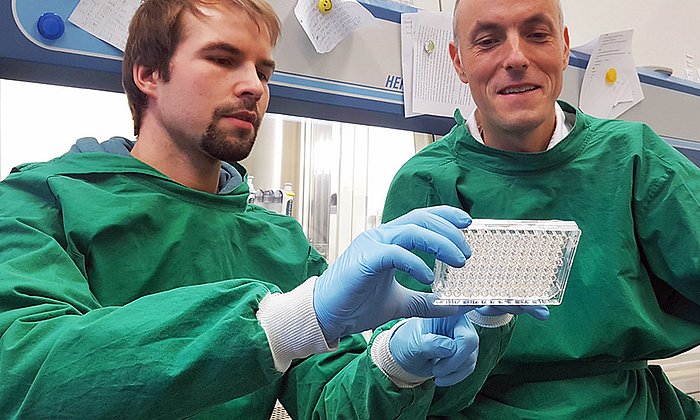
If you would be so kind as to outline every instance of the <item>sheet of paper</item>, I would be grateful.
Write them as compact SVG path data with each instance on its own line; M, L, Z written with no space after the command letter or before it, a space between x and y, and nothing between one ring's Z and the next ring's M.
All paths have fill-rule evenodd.
M415 13L401 13L401 58L403 85L404 107L404 116L407 118L420 114L413 112L413 46L413 24Z
M452 39L452 14L421 11L414 14L412 28L413 45L412 50L413 73L410 77L412 82L411 90L412 94L412 102L411 113L452 117L456 108L460 109L466 119L475 106L472 100L468 86L460 81L454 69L449 53L449 43ZM406 76L404 72L404 88L406 88Z
M319 10L319 0L298 0L294 10L295 15L317 52L322 54L330 51L334 48L347 36L358 28L374 23L375 19L370 12L355 0L327 0L323 3L331 9L324 13Z
M686 66L686 76L687 80L694 81L695 81L694 66L694 56L690 54L686 54L685 56ZM698 75L699 76L700 76L700 75L700 69L697 69ZM698 76L698 81L700 81L700 77L699 77Z
M597 44L592 50L590 59L585 72L579 100L579 106L584 112L600 118L616 118L644 99L632 51L633 30L626 30L617 32L603 34L599 36Z
M575 47L571 47L571 49L580 52L590 55L592 55L594 50L597 48L599 41L599 37L592 40L585 44Z
M125 47L128 34L128 25L136 10L141 3L141 0L81 0L71 14L68 20L72 23L89 33L123 51Z

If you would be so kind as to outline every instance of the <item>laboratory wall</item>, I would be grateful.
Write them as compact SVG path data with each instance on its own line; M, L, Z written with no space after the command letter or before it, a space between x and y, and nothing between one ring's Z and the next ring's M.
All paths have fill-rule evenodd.
M133 140L133 128L130 111L124 94L86 89L22 82L0 79L0 180L8 175L12 167L22 163L48 160L65 153L79 137L94 137L101 141L114 136L122 136Z

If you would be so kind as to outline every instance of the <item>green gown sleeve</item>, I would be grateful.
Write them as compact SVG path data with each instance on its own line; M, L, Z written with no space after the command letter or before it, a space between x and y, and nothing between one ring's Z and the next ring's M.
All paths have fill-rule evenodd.
M290 392L282 393L281 400L293 418L312 419L367 419L371 418L394 419L424 419L428 416L453 413L464 408L471 403L507 346L513 329L514 322L499 328L489 329L477 327L480 339L479 356L475 371L459 384L446 388L436 387L434 381L429 380L414 388L400 389L390 381L372 361L369 348L361 350L360 358L346 352L335 352L324 355L317 355L300 362L286 376L286 383L294 382L296 386L282 386ZM364 345L364 339L358 335L342 340L341 345L347 347L360 342L355 348L358 353ZM370 346L377 334L393 326L395 322L391 322L375 330ZM338 373L327 374L333 367L344 366ZM290 391L304 389L308 391L301 394ZM332 377L331 381L323 381L324 377ZM326 360L319 364L319 358Z
M0 320L0 416L31 418L59 417L88 418L119 417L178 418L194 414L206 407L242 396L278 380L281 374L275 371L265 335L255 316L258 302L271 290L277 290L273 285L242 279L178 288L145 296L122 306L102 306L96 299L79 267L78 254L67 248L60 220L60 208L45 190L18 176L10 183L0 183Z
M378 418L387 419L398 418L417 419L426 417L435 384L429 381L418 387L410 389L399 389L373 364L367 344L361 334L341 339L340 348L354 347L354 352L334 352L322 355L316 355L299 362L284 378L287 386L283 386L280 401L284 404L292 418L307 419L361 419Z
M644 153L637 163L633 207L636 227L644 259L642 263L647 266L658 301L665 311L686 320L700 324L700 214L700 169L674 149L670 147L648 127L643 126Z

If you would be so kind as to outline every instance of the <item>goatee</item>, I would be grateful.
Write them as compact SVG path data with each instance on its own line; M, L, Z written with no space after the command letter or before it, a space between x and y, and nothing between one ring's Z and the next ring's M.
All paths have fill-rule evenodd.
M213 113L212 120L206 130L201 139L201 146L204 152L217 159L228 162L238 162L248 157L254 144L261 121L259 116L253 124L253 130L236 129L225 132L218 126L222 116L235 114L241 107L221 106L215 109Z

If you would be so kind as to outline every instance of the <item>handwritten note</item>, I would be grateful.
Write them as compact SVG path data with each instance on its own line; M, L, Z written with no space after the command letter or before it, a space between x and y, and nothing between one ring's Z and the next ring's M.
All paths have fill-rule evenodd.
M463 115L468 116L475 107L473 103L468 85L461 82L454 69L449 53L449 44L452 39L452 16L448 13L421 12L402 15L402 67L404 82L404 104L406 117L423 114L452 117L455 109L459 108Z
M315 49L319 53L326 53L332 50L351 33L360 27L372 24L376 21L369 11L355 0L332 0L332 7L329 11L324 13L319 10L318 0L299 0L294 10L295 15Z
M73 11L69 17L69 21L89 33L123 51L125 47L128 34L128 29L129 23L135 12L141 3L141 0L81 0Z
M413 47L413 24L415 13L403 13L401 16L401 43L402 73L404 84L403 88L404 102L404 115L406 118L418 115L420 115L413 111Z
M597 43L589 44L593 46L590 59L585 72L579 100L580 108L585 112L594 116L604 118L616 118L644 99L632 52L632 30L606 33L599 36Z

